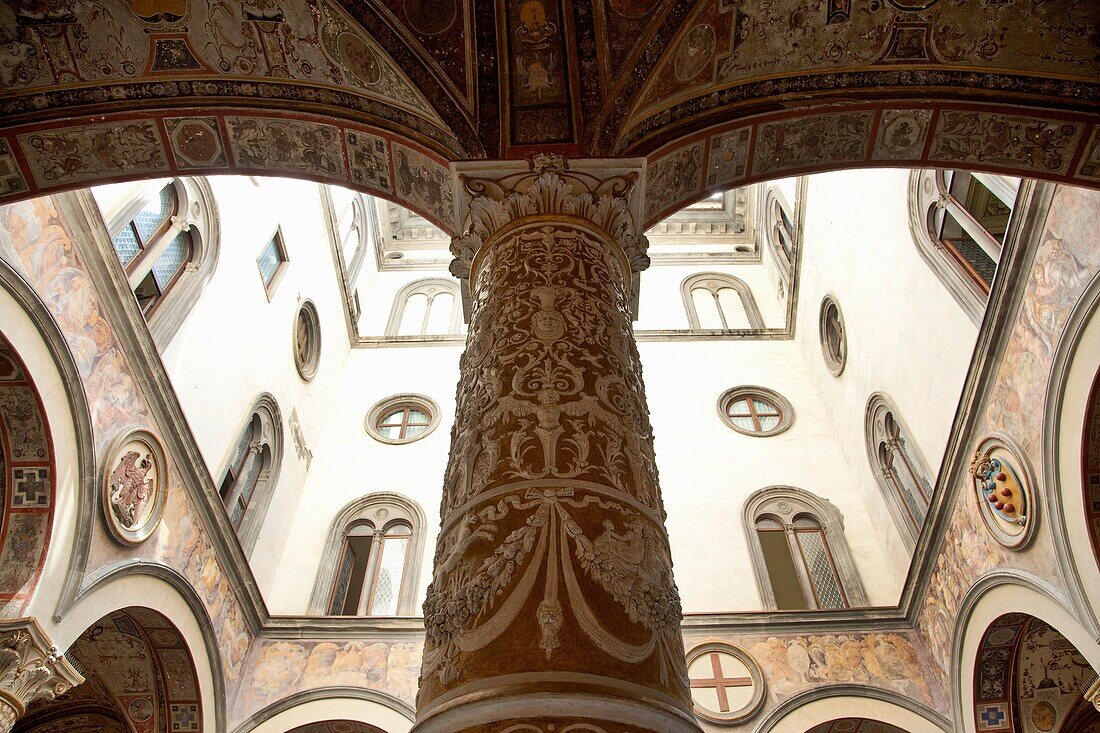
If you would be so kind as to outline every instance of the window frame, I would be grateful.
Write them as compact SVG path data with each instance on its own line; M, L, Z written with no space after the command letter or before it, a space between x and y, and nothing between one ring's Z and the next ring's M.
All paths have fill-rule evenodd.
M383 334L388 337L412 340L417 339L435 339L453 337L462 334L462 302L459 282L444 278L425 278L409 282L399 290L395 297L391 312ZM444 290L451 295L452 301L449 330L440 334L422 332L418 334L401 334L400 330L407 305L410 297L423 293L428 300L423 322L423 328L429 323L432 303Z
M987 305L991 286L987 286L973 275L968 261L956 255L952 247L944 244L932 231L935 211L953 203L961 206L949 191L943 171L935 169L915 169L910 173L907 200L910 231L915 245L921 257L975 325L980 325ZM1010 249L1012 241L1019 238L1027 226L1025 221L1026 202L1031 198L1035 182L1025 179L1020 181L1010 211L1007 228L1000 248L1002 253ZM995 187L1001 189L1000 195L984 182L979 181L997 196L1006 195L1011 185L1006 182ZM967 174L992 177L1005 182L1007 177L966 170ZM1000 269L999 260L995 265Z
M726 390L720 395L717 404L717 410L720 418L729 428L742 435L759 438L774 436L784 432L792 426L795 417L793 407L789 401L776 391L757 385L743 385ZM752 403L754 398L760 401L770 402L779 411L779 421L775 427L767 430L749 431L735 424L729 413L729 408L735 401L748 400L750 412L753 416L754 425L759 424Z
M833 376L838 377L842 375L845 369L849 352L847 342L847 331L845 319L835 297L831 294L826 294L822 301L819 313L819 338L826 367ZM840 355L834 354L831 348L829 312L835 312L838 332L837 340L840 346Z
M265 240L255 260L259 276L267 298L270 303L288 267L289 263L284 236L280 225L275 228L273 235ZM270 280L265 279L263 270L260 265L260 261L268 246L274 241L276 253L279 258L279 262Z
M204 287L212 276L218 262L220 242L220 223L213 191L205 178L177 178L152 180L132 190L107 210L103 209L91 190L86 190L75 193L82 216L97 211L98 217L88 216L88 222L98 254L106 261L118 268L111 278L121 296L124 290L130 293L158 348L163 350L170 342L197 301ZM142 272L143 278L149 276L159 257L149 260L150 250L157 250L161 240L174 226L189 235L190 255L166 286L162 288L152 307L142 308L130 283L134 272ZM145 252L141 251L126 266L122 266L114 243L114 237L128 225L153 196L167 185L173 185L176 197L176 210L158 229Z
M820 528L824 545L848 609L868 607L867 597L844 535L843 516L831 502L802 489L790 486L773 486L759 490L749 497L743 508L742 524L746 534L754 576L763 606L767 610L779 610L756 524L763 518L776 523L782 528L767 531L782 531L786 534L804 599L817 605L817 598L801 548L794 535L797 531L795 524L799 517L807 516L813 519ZM836 609L807 608L803 609L783 609L783 613L802 613Z
M322 340L319 316L315 305L311 299L304 299L295 312L292 335L292 354L297 372L303 381L311 381L316 375L319 366L322 347ZM312 336L311 349L304 359L300 357L298 325L303 317Z
M253 550L277 486L282 464L284 444L281 412L273 396L263 392L252 404L236 433L233 446L224 459L217 475L219 479L216 486L228 519L246 556ZM256 452L260 457L261 464L256 471L256 480L238 523L232 521L228 503L232 496L236 480L240 477L250 451L246 451L239 464L235 465L241 447L247 445L251 448L253 444L258 446ZM231 472L235 474L229 484L225 483Z
M713 272L704 272L690 275L681 282L681 293L690 329L694 331L723 331L764 330L765 326L751 289L743 280L727 273ZM725 325L727 321L726 315L718 299L718 293L723 289L732 289L738 293L742 307L749 325L749 329L735 329L726 327L719 329L702 329L700 318L693 297L693 291L704 289L711 293L721 321Z
M400 494L392 492L377 492L360 497L342 508L333 521L321 556L316 579L307 612L312 616L359 618L391 618L391 616L375 616L368 613L351 615L330 613L335 596L338 571L345 554L345 542L353 528L366 523L373 527L373 536L358 607L368 612L373 605L386 531L398 524L405 524L410 528L400 583L397 592L396 616L415 616L417 611L415 607L424 552L425 529L426 523L423 511L416 502Z
M388 397L376 403L367 414L364 420L364 428L371 437L380 442L390 445L399 445L413 443L430 435L438 426L441 420L440 408L435 401L421 394L403 393ZM406 409L406 415L411 407L429 415L429 423L424 431L414 436L393 438L383 435L379 427L381 419L399 409ZM401 434L404 435L406 425L403 420Z
M884 392L874 392L869 399L865 411L865 441L870 468L901 538L909 551L913 551L920 533L927 521L935 489L935 482L919 445L914 441L912 434L893 401ZM893 481L886 474L887 467L883 464L879 448L885 429L885 415L890 416L897 429L895 440L899 437L904 440L902 456L916 483L924 504L924 520L918 523L901 493L901 487L894 485Z

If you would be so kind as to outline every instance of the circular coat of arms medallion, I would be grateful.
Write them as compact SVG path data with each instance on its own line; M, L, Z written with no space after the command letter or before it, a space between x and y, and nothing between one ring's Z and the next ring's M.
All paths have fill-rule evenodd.
M146 430L136 429L120 435L112 445L104 471L101 499L107 524L113 536L121 543L131 545L141 543L154 532L162 516L167 494L167 472L163 448L155 436Z

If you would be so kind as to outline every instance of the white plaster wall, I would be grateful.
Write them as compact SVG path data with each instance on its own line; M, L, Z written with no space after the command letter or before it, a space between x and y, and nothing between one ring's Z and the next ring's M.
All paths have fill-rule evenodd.
M744 500L758 489L779 483L802 487L834 502L845 519L846 535L870 601L875 604L895 603L901 582L892 565L875 550L877 541L865 503L852 489L852 477L796 345L792 341L713 342L645 342L641 348L678 583L686 611L756 610L761 604L752 577L741 513ZM395 491L418 501L428 518L424 557L417 595L418 609L430 577L442 481L446 463L461 347L455 346L361 349L351 355L339 391L344 397L333 407L315 453L302 507L293 523L276 579L266 599L273 613L302 613L306 609L332 520L347 503L370 492ZM757 384L778 390L795 404L796 417L790 430L772 438L753 438L733 432L718 418L717 399L724 390L742 384ZM363 428L364 416L378 400L402 392L422 393L439 403L443 421L431 435L414 443L392 447L373 440Z
M350 502L372 492L396 492L418 502L426 517L424 557L415 606L417 616L431 575L431 564L439 522L439 507L453 421L461 345L356 349L349 359L338 391L342 397L334 404L318 442L300 510L288 532L286 547L274 583L265 598L272 613L299 614L306 611L319 568L320 558L334 518ZM365 432L365 416L378 401L399 393L416 393L429 397L439 405L441 420L433 432L418 441L400 445L382 444Z
M908 170L885 169L834 172L809 177L802 247L797 339L806 361L807 373L819 391L857 484L853 488L866 496L875 526L880 528L878 553L896 560L894 564L899 576L905 572L909 557L872 473L865 445L865 408L872 393L879 390L892 398L915 443L920 447L935 482L977 335L976 328L919 255L908 227L907 200ZM840 378L832 375L824 363L819 336L820 305L825 294L832 294L840 307L847 330L848 362Z
M278 483L250 560L261 591L269 588L307 476L307 461L297 453L289 422L292 412L297 410L306 448L312 450L324 426L329 407L339 395L337 388L350 347L335 262L330 248L316 184L287 179L232 177L210 178L221 219L221 244L218 265L202 294L162 356L199 447L215 483L220 482L254 400L264 391L272 393L282 413L284 451ZM292 350L293 326L301 300L313 299L319 315L322 346L318 370L312 382L303 381L296 369ZM280 226L288 257L287 266L269 301L255 259Z
M775 485L792 485L831 501L844 517L845 538L871 605L895 604L902 584L893 564L880 551L867 504L858 492L814 383L809 379L796 344L790 341L700 341L696 342L646 342L640 347L676 576L685 612L756 610L762 608L750 560L742 512L746 499L760 489ZM778 435L766 437L745 436L727 427L718 415L718 399L725 390L739 385L757 385L776 390L791 402L795 412L791 428Z

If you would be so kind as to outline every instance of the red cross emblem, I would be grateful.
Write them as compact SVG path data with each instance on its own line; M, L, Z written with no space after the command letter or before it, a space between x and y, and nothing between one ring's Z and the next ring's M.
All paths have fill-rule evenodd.
M752 677L726 677L723 671L721 657L726 656L718 652L709 652L707 655L710 659L713 676L705 678L692 678L689 685L694 689L714 689L717 695L719 712L726 713L731 712L727 690L731 688L742 687L751 687L753 683Z

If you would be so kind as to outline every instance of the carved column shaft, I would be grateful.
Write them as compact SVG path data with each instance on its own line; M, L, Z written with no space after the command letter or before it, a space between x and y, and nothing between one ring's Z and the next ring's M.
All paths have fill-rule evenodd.
M521 722L545 730L613 730L617 733L699 731L692 716L680 630L681 610L673 579L641 371L631 325L631 261L623 247L605 229L583 216L534 212L497 227L480 244L470 266L471 301L470 336L462 361L450 460L446 474L433 582L424 608L427 637L418 704L417 732L504 731Z

